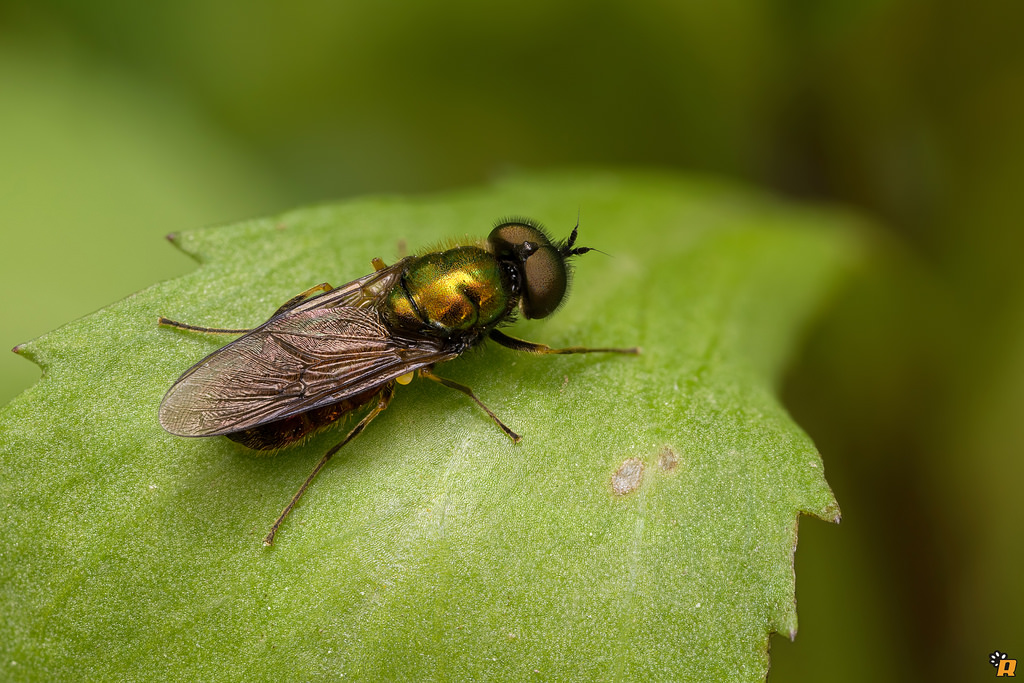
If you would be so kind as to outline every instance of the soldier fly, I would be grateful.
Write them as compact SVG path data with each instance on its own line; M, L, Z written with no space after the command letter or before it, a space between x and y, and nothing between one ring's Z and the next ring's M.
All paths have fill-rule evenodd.
M375 271L336 289L324 282L288 300L264 323L252 329L201 328L160 317L160 325L205 333L242 335L189 368L168 390L159 408L160 423L169 433L189 437L225 436L252 449L273 450L289 445L361 408L370 409L345 437L324 455L274 523L263 544L270 546L281 524L327 462L390 404L397 384L408 384L415 374L458 391L475 401L514 443L520 440L468 387L435 374L435 365L454 359L488 338L513 350L541 354L570 354L600 352L637 354L638 348L554 348L509 337L497 328L514 321L517 311L527 318L545 318L563 303L571 275L569 260L593 249L575 246L579 221L566 241L552 241L538 223L517 217L499 222L486 240L401 259L389 267L377 258L371 260Z

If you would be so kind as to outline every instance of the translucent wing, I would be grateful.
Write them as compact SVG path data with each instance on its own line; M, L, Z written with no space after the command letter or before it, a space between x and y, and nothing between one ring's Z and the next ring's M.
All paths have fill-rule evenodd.
M378 302L398 281L408 258L320 295L302 301L274 316L292 315L304 311L322 308L345 307L366 307Z
M416 369L456 357L460 351L440 340L427 337L408 338L391 333L375 308L322 307L324 299L341 290L333 290L276 316L263 325L203 359L180 377L166 394L159 409L160 422L167 431L182 436L210 436L236 432L333 403L374 388ZM309 306L313 302L320 302L320 307Z

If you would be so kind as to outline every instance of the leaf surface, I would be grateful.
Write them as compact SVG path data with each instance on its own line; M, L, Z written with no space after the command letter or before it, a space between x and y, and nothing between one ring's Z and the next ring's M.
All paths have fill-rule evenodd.
M365 680L643 680L762 680L767 672L769 632L796 633L793 560L799 512L839 519L817 450L775 398L778 381L804 330L858 256L857 221L838 212L795 207L724 183L667 174L594 172L523 176L486 188L430 197L360 199L176 236L176 243L202 263L193 273L148 289L18 348L45 369L43 379L0 412L0 455L5 521L0 530L0 671L8 679L315 680L354 676ZM453 236L485 237L495 219L507 213L534 216L559 239L570 231L581 207L580 243L609 253L580 256L568 302L549 319L516 323L512 335L551 345L642 346L643 355L528 356L491 344L438 368L438 373L468 385L524 439L514 446L468 398L428 381L398 387L392 406L329 464L283 527L272 550L259 541L320 456L346 432L341 425L268 458L222 438L184 439L163 432L156 418L160 398L181 372L227 340L155 326L158 314L197 325L246 328L260 323L290 296L324 280L339 285L369 272L373 256L392 262L404 241L414 253Z

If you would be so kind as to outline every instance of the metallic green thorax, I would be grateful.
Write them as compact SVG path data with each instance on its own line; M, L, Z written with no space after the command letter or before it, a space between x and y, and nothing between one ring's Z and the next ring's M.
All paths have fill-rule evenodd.
M398 284L387 294L386 309L392 323L407 329L428 327L442 333L482 332L504 319L518 303L510 280L493 253L478 246L460 246L446 251L431 253L409 259Z

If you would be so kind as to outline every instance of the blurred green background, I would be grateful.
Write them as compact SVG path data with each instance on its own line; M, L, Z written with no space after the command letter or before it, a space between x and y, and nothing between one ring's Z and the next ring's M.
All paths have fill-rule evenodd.
M971 680L994 675L986 656L996 648L1024 660L1021 485L1024 472L1024 277L1017 265L1024 246L1024 2L903 0L662 2L366 3L161 2L0 1L0 223L1 347L13 346L195 265L160 238L168 232L243 219L307 203L371 192L420 192L482 183L510 171L569 165L651 165L728 176L798 199L844 203L876 219L876 258L816 329L784 388L787 405L820 446L845 518L840 528L804 519L797 562L801 632L794 643L774 637L772 680ZM0 400L6 401L35 381L39 371L22 358L0 354Z

